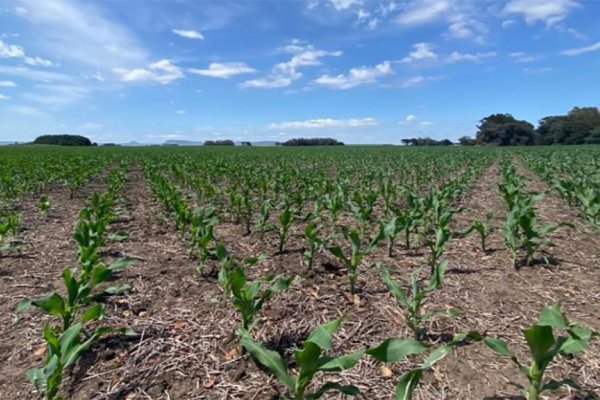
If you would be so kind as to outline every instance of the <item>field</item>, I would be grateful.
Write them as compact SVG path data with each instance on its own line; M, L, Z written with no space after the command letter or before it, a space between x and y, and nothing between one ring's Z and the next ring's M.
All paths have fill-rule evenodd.
M48 366L34 375L49 399L57 393L67 399L311 399L327 381L322 399L338 399L358 389L365 399L395 399L414 389L414 399L518 399L523 394L508 381L522 385L531 400L544 388L543 399L590 399L600 391L600 341L593 332L600 331L600 147L462 148L346 147L324 148L66 148L22 146L0 148L0 399L35 399L41 396L26 376L29 368ZM504 343L525 367L522 372L508 356Z

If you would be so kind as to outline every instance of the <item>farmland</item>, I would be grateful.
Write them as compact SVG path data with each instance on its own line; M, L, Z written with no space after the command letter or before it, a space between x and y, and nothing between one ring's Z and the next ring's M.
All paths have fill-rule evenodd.
M351 146L324 148L167 148L68 148L23 146L0 148L0 336L0 399L37 399L45 390L47 398L86 399L290 399L337 398L360 391L366 399L410 398L421 399L503 399L521 395L515 381L531 400L539 397L583 399L600 392L600 293L600 148L595 146L507 148L482 147L422 148Z

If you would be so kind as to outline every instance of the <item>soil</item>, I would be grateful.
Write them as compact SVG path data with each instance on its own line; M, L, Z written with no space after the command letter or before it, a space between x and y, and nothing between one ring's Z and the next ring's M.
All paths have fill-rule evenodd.
M104 253L109 260L126 255L137 261L118 276L119 283L130 283L133 289L127 294L109 299L104 325L130 327L136 332L136 336L112 336L97 342L67 374L63 394L66 399L273 399L283 392L283 386L240 351L234 335L239 318L231 305L223 301L214 275L199 276L184 241L153 196L139 169L134 168L120 193L119 216L108 233L127 232L125 240L108 242ZM427 302L428 309L455 307L462 309L460 317L437 317L426 324L431 345L438 346L453 333L474 330L504 339L522 360L529 360L520 330L535 322L543 307L560 301L568 317L600 331L599 235L529 170L520 165L520 172L528 178L531 191L549 191L537 205L541 223L570 221L577 229L561 229L552 234L554 246L545 250L550 266L543 261L516 271L499 229L489 237L487 252L481 250L477 233L451 240L445 256L450 265L443 288L433 294ZM296 235L291 238L284 253L278 254L275 233L245 235L243 226L225 222L218 225L216 232L230 251L241 258L262 253L270 255L248 272L253 279L273 271L283 275L298 274L289 290L267 302L252 336L272 349L279 351L292 367L293 351L318 324L346 315L341 328L335 336L333 354L342 354L378 344L391 336L411 337L401 309L381 282L379 271L364 267L359 277L359 294L350 298L345 270L326 251L318 255L313 271L307 272L302 264L303 241ZM19 235L24 241L19 253L0 255L0 336L0 399L39 399L25 375L26 369L42 364L45 356L41 332L48 318L38 311L29 312L13 325L14 307L19 299L61 289L60 271L77 260L71 233L84 199L104 184L101 178L86 185L74 200L69 198L67 189L57 186L49 192L54 207L45 217L36 212L37 197L25 198L20 205L24 228ZM479 342L461 347L426 373L416 392L416 399L508 399L519 394L506 381L523 382L513 364L497 356ZM506 210L497 188L500 177L496 162L487 168L455 206L465 208L454 216L454 229L465 229L474 218L484 219L488 211L494 212L494 226L501 227ZM327 375L327 379L357 385L366 399L392 399L396 380L409 368L419 365L419 356L389 366L392 373L367 356L352 370ZM583 390L562 389L547 398L584 398L588 392L600 392L600 344L594 343L588 352L563 359L548 370L550 379L574 378ZM386 264L404 282L411 271L426 259L426 248L406 250L400 242L389 258L383 245L363 261L366 267L376 261ZM216 262L211 259L207 270L217 270ZM340 395L327 395L325 399L338 399ZM315 382L324 383L324 377L318 376Z

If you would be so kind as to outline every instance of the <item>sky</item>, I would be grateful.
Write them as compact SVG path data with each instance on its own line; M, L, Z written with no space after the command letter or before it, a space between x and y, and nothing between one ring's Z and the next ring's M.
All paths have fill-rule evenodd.
M17 0L0 2L0 141L29 141L42 134L82 134L97 142L161 143L167 140L205 141L226 138L241 141L283 141L296 137L333 137L348 143L398 143L408 137L457 138L475 134L478 121L491 113L508 113L536 124L542 116L564 114L574 106L600 106L600 0L389 0L133 1Z

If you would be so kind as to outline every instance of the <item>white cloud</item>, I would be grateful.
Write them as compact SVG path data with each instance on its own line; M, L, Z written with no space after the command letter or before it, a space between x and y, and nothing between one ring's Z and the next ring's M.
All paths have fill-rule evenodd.
M2 94L0 92L0 100L6 100L10 99L10 97Z
M21 66L0 66L0 73L11 76L14 76L26 79L44 82L55 82L62 81L60 82L68 81L72 80L72 77L68 75L62 73L38 70L27 67Z
M0 87L9 88L17 87L17 84L15 82L11 81L0 81Z
M172 32L177 35L184 38L196 40L204 40L204 38L203 34L194 30L185 30L173 29Z
M418 118L414 115L410 114L405 118L405 122L410 122Z
M600 50L600 41L591 45L583 47L569 49L565 50L560 53L561 55L570 56L575 56L583 54Z
M183 115L186 114L186 111L184 110L177 110L175 113L179 115Z
M26 56L24 60L26 65L37 66L50 67L54 65L52 61L38 57L30 57Z
M443 78L439 76L423 76L419 75L412 77L408 78L395 82L393 82L388 86L393 87L407 88L415 86L431 81L437 80Z
M16 45L10 45L1 40L0 41L0 58L21 58L25 56L25 53L23 47Z
M246 63L240 62L227 62L225 63L211 63L207 69L201 69L191 68L187 70L191 73L202 76L206 76L216 78L227 79L233 76L243 74L255 73L257 71L253 68L249 67Z
M538 21L544 22L549 26L553 25L565 19L571 10L580 6L575 0L511 0L504 6L504 12L508 14L521 14L528 24L532 24Z
M469 61L478 63L487 58L495 57L498 54L494 51L488 51L490 52L476 53L468 53L452 52L446 59L446 63L455 63L463 61Z
M361 85L376 82L378 78L392 74L394 74L389 61L385 61L373 67L366 67L366 66L350 69L349 74L341 74L333 76L329 75L323 75L312 82L318 85L329 87L335 89L349 89Z
M247 80L239 85L240 88L249 88L270 89L286 87L292 84L293 80L298 79L302 76L299 72L294 76L271 76L263 78L259 78L251 80Z
M409 53L409 55L400 60L400 63L409 63L417 61L428 60L433 60L437 59L437 55L433 51L433 45L429 43L421 42L422 43L417 43L413 45L414 50Z
M449 23L447 37L455 39L473 39L477 42L484 42L484 35L488 33L489 30L487 26L473 17L461 13L451 15Z
M184 75L180 68L174 64L168 59L163 59L149 65L147 69L143 68L126 69L120 68L114 68L113 72L119 75L120 80L124 82L147 81L153 81L162 84L168 84L175 80L182 78Z
M379 124L378 120L368 117L370 118L359 118L343 119L323 118L298 121L292 121L272 123L268 125L268 129L278 130L291 129L312 129L335 128L350 128L370 126L375 126Z
M444 16L445 12L449 10L450 6L449 2L446 0L426 0L422 1L414 2L410 8L399 15L395 21L402 25L418 25L430 22Z
M112 21L108 18L100 6L89 2L81 2L73 0L55 0L49 1L27 0L17 0L18 5L23 11L20 16L30 22L31 34L44 38L38 42L46 54L51 54L55 57L93 67L98 70L109 71L115 68L130 69L147 63L147 53L137 42L126 26Z
M340 11L348 9L353 7L354 6L358 6L363 4L363 0L329 0L329 3L338 11Z
M269 75L265 77L246 81L240 84L240 88L254 88L269 89L285 87L290 85L296 80L301 79L302 73L298 70L303 67L318 66L322 64L320 59L327 56L337 57L342 55L342 51L332 51L318 50L309 44L304 44L298 40L292 40L291 43L280 49L293 55L289 61L279 63L273 66Z
M430 126L435 124L436 123L430 121L422 120L420 118L415 115L411 114L410 114L403 120L398 122L399 125L411 125Z
M505 29L515 24L515 21L511 19L507 19L509 20L505 20L501 23L501 27Z
M531 54L524 52L514 52L509 54L513 61L519 63L527 63L532 62L538 60L543 57L538 54Z

